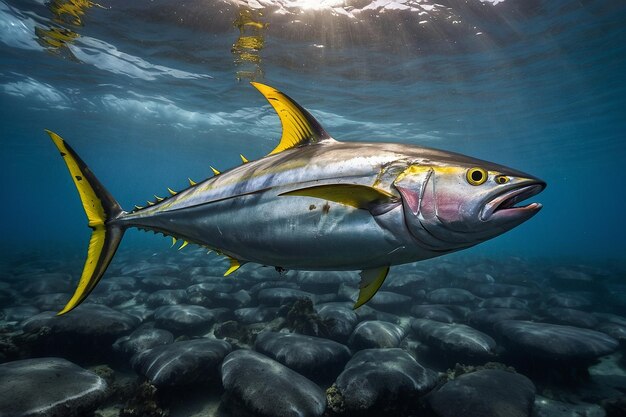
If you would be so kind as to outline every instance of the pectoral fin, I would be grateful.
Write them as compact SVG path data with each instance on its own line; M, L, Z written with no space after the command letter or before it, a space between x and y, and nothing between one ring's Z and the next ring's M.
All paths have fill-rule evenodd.
M283 193L279 196L304 196L318 198L342 204L361 209L370 210L377 205L398 202L398 197L383 190L368 186L355 184L332 184L328 185L324 185L309 187Z
M361 306L371 299L376 293L383 283L389 271L389 266L372 269L368 269L361 271L360 289L358 298L353 308L355 309Z

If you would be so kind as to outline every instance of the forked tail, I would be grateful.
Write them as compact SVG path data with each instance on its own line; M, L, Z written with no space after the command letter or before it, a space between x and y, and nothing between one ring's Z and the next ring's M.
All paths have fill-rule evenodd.
M118 247L124 232L124 227L110 223L124 213L120 206L117 202L102 185L92 172L75 152L62 138L53 132L46 130L59 150L67 166L78 192L87 217L89 227L93 229L90 239L86 261L77 287L72 297L58 315L67 313L82 303L95 287L104 274Z

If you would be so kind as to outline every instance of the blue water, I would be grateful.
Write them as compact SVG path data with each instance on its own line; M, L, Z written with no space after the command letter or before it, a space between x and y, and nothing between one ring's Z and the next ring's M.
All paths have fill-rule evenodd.
M257 159L272 149L281 132L277 117L239 71L257 72L255 79L282 89L314 113L334 138L348 141L371 140L417 144L451 150L512 166L539 176L549 184L547 190L536 199L546 206L536 218L499 238L473 249L478 252L515 254L522 256L623 259L626 252L623 175L626 93L626 30L622 24L626 11L622 2L590 1L521 2L449 4L452 17L434 12L421 16L428 22L419 24L414 12L393 11L348 19L323 10L305 12L295 23L293 15L266 13L256 20L270 25L255 34L264 40L264 48L254 54L261 62L237 64L239 55L230 51L240 32L233 24L238 14L237 6L215 3L134 2L132 7L110 2L85 9L80 26L63 14L60 21L47 6L34 2L0 2L0 108L3 151L0 156L5 204L0 208L4 253L50 245L83 245L88 236L82 212L64 167L42 129L53 129L69 141L126 209L165 191L165 187L184 188L187 176L197 180L209 175L209 163L223 170L238 164L238 153ZM79 37L58 47L43 44L34 31L53 27L69 29ZM124 243L156 244L136 235Z

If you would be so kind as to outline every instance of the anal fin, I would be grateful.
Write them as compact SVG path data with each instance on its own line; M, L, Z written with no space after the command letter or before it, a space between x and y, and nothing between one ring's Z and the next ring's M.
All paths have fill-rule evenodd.
M363 305L373 297L382 285L389 272L389 266L386 266L378 268L362 270L360 274L361 276L359 296L353 308L355 309Z

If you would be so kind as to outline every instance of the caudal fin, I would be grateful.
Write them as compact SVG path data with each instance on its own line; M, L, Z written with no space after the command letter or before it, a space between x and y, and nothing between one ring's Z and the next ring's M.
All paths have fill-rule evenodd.
M72 297L58 315L67 313L83 302L99 282L111 261L118 247L124 232L124 228L110 223L124 213L120 206L71 147L59 136L53 132L46 130L57 147L67 166L78 192L87 217L89 227L93 229L90 239L86 261L77 287Z

